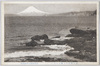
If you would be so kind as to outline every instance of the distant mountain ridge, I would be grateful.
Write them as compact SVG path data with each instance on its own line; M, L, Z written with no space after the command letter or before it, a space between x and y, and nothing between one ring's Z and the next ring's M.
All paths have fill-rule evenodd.
M96 9L95 11L86 11L74 12L63 13L57 14L52 15L54 16L91 16L96 15L97 11L96 13Z
M77 12L72 12L62 13L54 14L50 14L46 12L39 10L32 6L31 6L26 9L16 14L4 14L7 16L93 16L97 14L97 10L93 11L81 11L79 12L75 11Z

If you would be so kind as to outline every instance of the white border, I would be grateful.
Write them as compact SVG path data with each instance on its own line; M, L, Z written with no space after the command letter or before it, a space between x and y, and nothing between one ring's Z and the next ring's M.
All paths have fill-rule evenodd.
M1 14L2 20L1 18L2 30L2 65L73 65L77 64L80 65L78 64L85 65L98 65L99 63L99 40L98 42L99 36L98 37L99 32L98 34L99 28L98 30L99 26L98 24L100 23L98 23L99 21L99 2L97 1L71 1L69 2L65 1L67 2L63 1L55 1L57 2L51 1L52 2L48 1L41 1L43 2L39 1L25 1L27 2L23 1L15 1L11 2L13 1L6 2L8 1L4 1L2 2L1 3ZM89 4L93 4L91 3L97 4L97 27L96 25L97 29L97 62L4 62L4 4L79 4L77 3L87 4L85 3Z

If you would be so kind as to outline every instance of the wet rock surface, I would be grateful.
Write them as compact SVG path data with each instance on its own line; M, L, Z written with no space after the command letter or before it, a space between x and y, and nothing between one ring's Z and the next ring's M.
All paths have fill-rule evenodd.
M96 62L97 57L96 59L97 55L96 48L96 30L86 30L76 29L72 29L70 30L71 34L69 34L66 36L64 37L75 37L71 39L64 39L63 41L57 40L53 40L49 39L49 38L46 34L40 35L42 36L37 35L32 37L31 39L33 40L25 45L28 46L35 46L40 45L35 41L40 41L41 39L45 41L44 42L42 45L56 45L54 44L58 45L62 45L66 44L74 48L74 50L66 51L65 54L71 56L72 56L79 59L86 61ZM54 36L56 37L52 37L55 38L60 38L60 36Z
M83 32L84 34L82 34L82 33L80 34L80 33L77 33L78 30L75 32L75 30L74 31L73 30L71 30L73 32L72 34L70 34L66 36L71 36L71 37L73 36L75 38L69 40L69 41L67 41L67 42L69 46L73 47L74 49L73 51L65 52L65 54L70 55L70 56L74 56L75 58L78 58L86 61L96 62L96 59L97 59L96 57L97 57L97 52L96 52L96 30L88 30L88 31L87 30L83 32L83 30L82 31L79 30L79 32ZM73 52L73 51L79 51L79 53L75 53L75 52ZM75 32L75 33L74 32ZM74 34L73 33L74 33ZM81 34L82 34L82 35Z

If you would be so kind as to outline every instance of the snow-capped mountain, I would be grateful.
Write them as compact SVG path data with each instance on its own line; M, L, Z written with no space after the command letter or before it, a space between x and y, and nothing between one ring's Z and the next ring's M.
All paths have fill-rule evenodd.
M49 13L39 10L32 6L29 7L22 11L18 13L17 14L17 15L24 16L42 16L50 14Z

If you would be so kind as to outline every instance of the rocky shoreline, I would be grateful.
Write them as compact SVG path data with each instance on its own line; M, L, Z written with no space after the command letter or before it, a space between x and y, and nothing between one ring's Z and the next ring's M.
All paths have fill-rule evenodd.
M56 45L54 44L59 45L64 45L66 44L74 48L74 50L67 51L63 54L70 56L68 57L73 57L75 59L80 59L82 61L92 62L96 62L97 58L96 59L97 54L96 49L96 30L88 29L85 30L81 29L74 28L70 29L70 32L71 34L64 36L67 37L72 37L74 38L61 40L60 41L61 36L55 36L52 38L56 38L60 40L50 39L48 36L48 35L45 34L41 35L36 35L32 37L30 42L26 43L25 46L32 46L34 47L38 45ZM12 60L16 62L16 61L18 62L33 62L31 61L37 62L41 61L50 62L59 62L57 61L64 62L66 61L71 62L79 62L79 60L75 61L77 60L72 61L74 60L63 59L61 58L54 58L46 57L48 58L44 57L35 57L31 56L33 57L26 57L18 58L14 58L6 59L5 62L11 62ZM19 58L19 61L18 60Z
M71 56L74 56L76 58L83 59L81 60L87 61L96 62L97 58L95 57L97 57L96 46L96 30L87 30L81 31L81 29L78 33L74 33L70 34L70 36L74 36L74 38L69 40L68 45L74 48L74 49L75 50L71 51L64 53ZM79 51L80 52L75 52L75 51ZM79 30L79 29L78 28L78 30ZM70 29L70 31L71 31L71 30ZM77 32L77 31L76 30L76 32ZM79 34L79 32L80 32L80 33ZM68 34L68 36L69 36L69 35Z

